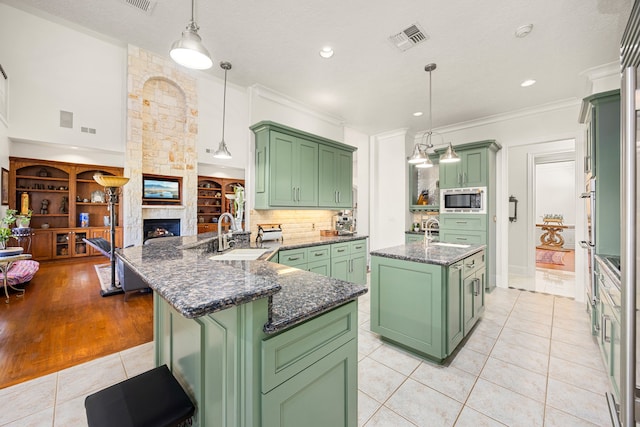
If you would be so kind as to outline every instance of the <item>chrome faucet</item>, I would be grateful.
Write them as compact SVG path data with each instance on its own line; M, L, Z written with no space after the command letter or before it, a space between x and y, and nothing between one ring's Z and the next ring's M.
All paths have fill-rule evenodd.
M425 224L424 246L427 248L429 247L430 243L433 239L432 234L432 225L437 224L439 229L440 223L438 219L433 217L427 220Z
M236 224L234 219L232 215L228 212L223 212L220 216L218 220L218 251L221 252L231 247L231 239L233 231L236 231ZM228 218L230 222L230 229L228 233L223 233L222 225L224 218Z

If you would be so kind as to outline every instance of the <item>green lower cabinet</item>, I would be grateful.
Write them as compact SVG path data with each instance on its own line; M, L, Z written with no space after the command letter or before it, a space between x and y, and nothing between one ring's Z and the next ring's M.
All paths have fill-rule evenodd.
M461 302L463 297L464 282L463 281L463 271L464 263L461 261L451 265L448 269L447 290L448 294L447 299L447 354L451 354L464 337L464 320Z
M331 277L359 284L366 284L367 280L367 245L366 240L358 240L354 241L331 245Z
M357 340L354 339L317 362L305 370L262 396L262 420L264 426L297 427L357 426L357 394L351 391L357 389Z
M325 276L330 276L331 268L331 264L330 260L311 262L307 264L307 270L314 273L321 274Z
M424 234L416 234L406 233L405 236L405 243L422 242L424 242Z
M176 311L159 294L154 294L154 340L157 366L166 364L187 392L197 408L193 421L194 427L247 427L320 426L357 427L357 345L358 311L357 301L352 301L275 335L266 335L262 328L268 317L268 299L264 298L195 319L186 319Z
M371 256L371 330L384 338L432 359L441 362L453 352L477 321L484 308L484 286L485 264L478 261L484 260L484 250L450 266L422 263L377 256ZM472 270L466 265L473 265Z

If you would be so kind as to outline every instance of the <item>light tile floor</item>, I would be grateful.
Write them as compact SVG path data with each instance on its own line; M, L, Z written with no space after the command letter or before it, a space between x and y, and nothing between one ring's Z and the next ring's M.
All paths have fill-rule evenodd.
M359 323L359 426L369 427L460 426L610 426L604 394L609 385L598 348L590 334L590 325L584 305L567 298L511 289L497 289L487 296L485 314L454 357L443 366L439 366L381 341L379 337L369 331L369 295L360 298ZM85 396L153 367L153 344L149 343L5 389L0 390L0 401L4 402L0 414L0 426L42 427L47 426L86 426L84 407Z

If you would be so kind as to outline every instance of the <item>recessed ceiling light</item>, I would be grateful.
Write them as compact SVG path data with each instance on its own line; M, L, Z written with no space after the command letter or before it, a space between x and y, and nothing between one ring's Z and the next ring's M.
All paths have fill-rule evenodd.
M515 32L515 36L518 38L523 38L527 36L532 30L533 26L532 24L527 24L521 26L517 28Z
M529 79L524 81L520 84L521 86L522 87L528 87L533 85L537 82L535 81L537 80Z
M423 112L419 111L416 112L415 113L414 111L413 116L418 117L422 116L423 114Z
M334 54L334 53L333 49L329 46L324 46L319 53L321 57L326 58L326 59L331 58Z

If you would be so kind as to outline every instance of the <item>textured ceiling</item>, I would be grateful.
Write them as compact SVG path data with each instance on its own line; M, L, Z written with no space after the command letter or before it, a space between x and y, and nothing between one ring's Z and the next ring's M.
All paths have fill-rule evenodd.
M428 128L428 74L423 70L426 63L435 62L438 67L433 73L433 123L435 127L584 96L586 84L585 70L618 60L619 42L632 4L631 0L394 0L335 0L313 1L287 0L199 0L196 4L196 18L203 41L213 56L215 66L209 72L222 77L219 61L230 61L234 67L228 75L229 81L244 86L260 84L296 99L311 107L341 117L347 125L370 134L405 127L414 131ZM191 15L189 0L159 0L150 16L118 0L0 0L5 3L30 11L36 9L122 41L168 56L168 48L180 35ZM387 38L416 22L423 27L430 39L404 52L399 51ZM528 37L520 39L514 36L515 29L524 24L533 24L533 31ZM334 48L335 56L329 60L322 59L317 52L327 43ZM537 85L524 89L518 84L528 78L537 79ZM412 112L425 111L422 117L413 117Z

